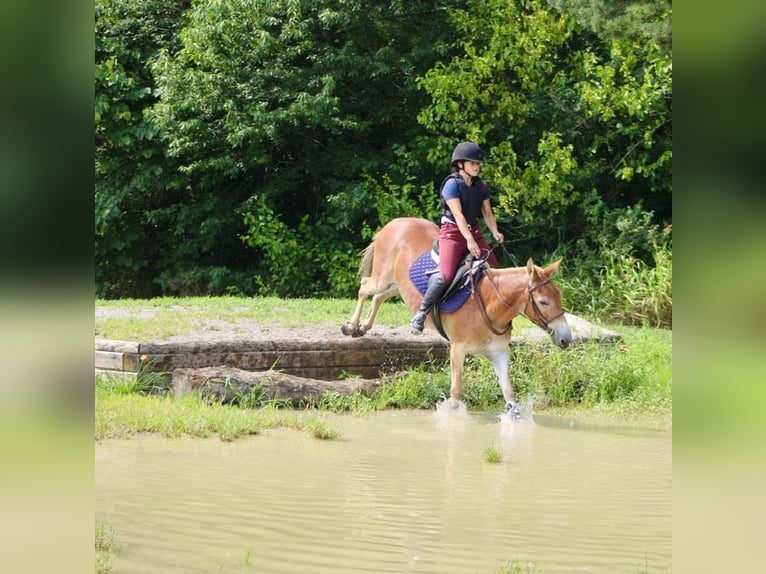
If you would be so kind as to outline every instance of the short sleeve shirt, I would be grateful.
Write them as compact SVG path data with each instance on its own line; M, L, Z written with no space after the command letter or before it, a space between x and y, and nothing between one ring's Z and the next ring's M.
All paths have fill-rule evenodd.
M458 182L453 178L449 178L443 186L441 194L445 202L450 199L460 198L460 190ZM479 187L482 201L490 199L489 191L487 185L483 185Z
M441 195L444 200L446 206L446 201L452 199L460 199L460 186L454 177L450 177L445 183L441 191ZM488 187L482 181L482 185L479 186L479 192L481 195L481 201L488 200L490 199ZM442 221L447 220L455 224L454 218L449 214L442 217Z

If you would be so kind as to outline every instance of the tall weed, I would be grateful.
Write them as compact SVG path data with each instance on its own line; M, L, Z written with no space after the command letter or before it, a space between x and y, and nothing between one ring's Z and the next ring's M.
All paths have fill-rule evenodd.
M650 266L636 256L629 254L606 253L604 265L595 279L584 273L578 273L573 277L560 280L563 292L563 298L566 308L577 314L586 316L598 322L620 325L672 328L672 252L669 246L657 245L654 252L654 266Z
M638 258L628 255L611 258L603 271L598 296L601 308L599 315L604 321L618 324L655 327L672 327L672 252L669 248L658 246L654 253L655 266L651 267Z

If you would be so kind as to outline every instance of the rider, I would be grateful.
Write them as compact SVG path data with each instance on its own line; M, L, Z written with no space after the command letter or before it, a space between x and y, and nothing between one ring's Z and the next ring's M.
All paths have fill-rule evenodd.
M498 266L497 260L491 251L479 228L478 218L481 214L494 239L499 243L504 243L504 236L498 229L491 205L487 186L478 175L484 158L483 150L475 143L469 141L458 144L452 154L453 171L441 184L440 194L442 201L439 236L439 271L431 275L420 307L410 323L414 334L422 333L426 316L454 278L460 258L468 250L475 259L481 257L483 253L488 253L488 262L493 268Z

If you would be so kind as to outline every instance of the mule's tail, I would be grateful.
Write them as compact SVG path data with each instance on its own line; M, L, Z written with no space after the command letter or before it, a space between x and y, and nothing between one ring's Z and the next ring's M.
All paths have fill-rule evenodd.
M375 245L374 239L362 252L362 259L359 267L358 274L360 278L368 277L371 275L374 255Z

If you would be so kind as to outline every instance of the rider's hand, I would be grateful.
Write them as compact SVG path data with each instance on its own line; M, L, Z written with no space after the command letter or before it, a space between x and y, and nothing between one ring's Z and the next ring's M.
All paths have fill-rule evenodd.
M467 241L467 247L469 252L476 258L481 258L481 251L479 246L475 239L472 238Z
M501 232L497 231L499 232L493 233L493 236L496 242L500 244L504 243L504 236Z

